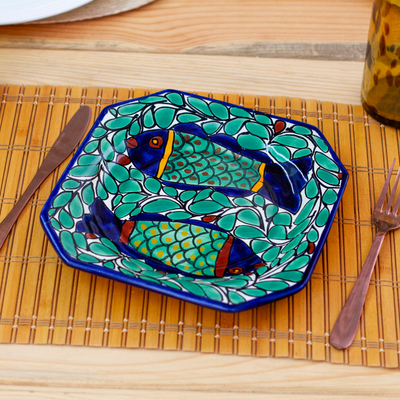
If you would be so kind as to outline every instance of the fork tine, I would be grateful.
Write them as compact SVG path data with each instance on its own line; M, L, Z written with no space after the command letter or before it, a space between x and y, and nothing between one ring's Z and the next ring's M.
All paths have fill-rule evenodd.
M391 176L393 171L395 160L394 158L385 182L382 189L381 193L375 207L375 211L381 211L383 207L383 205L389 185Z
M389 213L390 212L390 208L392 204L395 194L398 184L400 176L400 167L399 169L396 176L396 177L391 193L386 207L385 212ZM396 211L394 210L393 210L394 212ZM397 200L398 202L398 199Z
M392 211L395 214L397 214L397 212L400 206L400 192L398 196L395 204ZM398 175L400 172L400 167L399 170Z

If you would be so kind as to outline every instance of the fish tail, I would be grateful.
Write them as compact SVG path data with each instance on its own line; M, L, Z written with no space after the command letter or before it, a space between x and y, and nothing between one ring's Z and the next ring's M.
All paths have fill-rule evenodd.
M83 216L83 220L77 223L77 231L95 234L96 236L105 237L113 241L118 241L123 233L123 226L121 222L105 205L101 199L96 199L90 208L90 213Z
M266 164L264 174L263 185L259 191L259 193L263 195L279 206L293 212L297 212L300 206L300 199L299 192L303 189L307 182L307 175L310 170L312 165L312 161L310 157L305 157L278 164L276 163Z
M229 235L227 240L221 249L217 258L215 267L215 277L222 277L226 275L237 275L245 273L250 273L255 269L265 264L257 255L253 253L249 247L242 241Z
M287 175L291 182L291 186L293 187L294 192L298 193L303 189L307 182L307 175L310 170L312 165L312 161L310 157L303 157L305 158L296 159L282 164L283 169L284 168Z

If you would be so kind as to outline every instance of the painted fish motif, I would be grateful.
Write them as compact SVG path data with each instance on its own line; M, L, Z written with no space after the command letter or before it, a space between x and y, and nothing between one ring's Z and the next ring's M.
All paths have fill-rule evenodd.
M129 156L121 155L117 162L125 165L131 162L140 170L161 180L164 184L183 189L201 189L211 186L216 190L230 196L247 196L254 193L259 193L277 205L294 213L298 211L300 204L300 198L299 193L307 182L307 174L313 164L310 156L281 163L276 163L265 153L259 151L245 150L240 147L234 138L224 135L215 135L207 137L200 128L191 124L183 124L171 130L164 130L148 131L126 140Z
M118 220L100 199L96 199L90 209L90 214L84 215L83 220L77 223L77 231L84 232L90 237L105 237L112 241L121 252L135 258L144 259L151 266L159 270L198 277L221 277L249 273L265 264L243 241L228 234L221 229L210 224L198 221L187 221L172 222L166 217L156 214L141 214L126 221Z

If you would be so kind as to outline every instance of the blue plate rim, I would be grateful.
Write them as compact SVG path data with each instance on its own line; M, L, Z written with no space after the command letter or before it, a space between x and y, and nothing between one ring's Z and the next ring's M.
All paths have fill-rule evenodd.
M325 243L346 187L348 182L349 174L330 144L321 131L315 126L302 122L262 112L223 101L213 99L190 93L172 89L167 89L158 92L131 99L106 106L101 112L59 179L42 209L40 216L40 220L44 230L54 248L64 263L79 270L134 286L193 303L225 312L238 312L250 309L293 295L303 289L310 279ZM336 201L329 216L317 246L309 262L301 281L290 287L237 305L231 305L195 295L188 292L180 292L174 289L149 282L138 278L126 276L119 272L102 267L78 261L70 257L60 244L49 221L48 211L62 184L75 162L81 154L85 146L91 138L94 130L98 126L108 110L146 97L162 95L167 93L177 93L201 99L207 99L225 105L241 108L260 115L264 115L287 122L306 127L316 132L328 147L329 153L341 169L342 175L341 184Z

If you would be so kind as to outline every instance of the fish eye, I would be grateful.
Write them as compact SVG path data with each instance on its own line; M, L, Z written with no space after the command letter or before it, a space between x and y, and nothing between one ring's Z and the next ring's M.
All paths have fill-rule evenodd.
M243 272L243 268L241 267L233 267L229 269L228 272L234 275L235 275L239 274Z
M164 142L162 137L160 136L153 136L149 141L149 146L153 148L157 148L158 149L162 147L163 143Z

